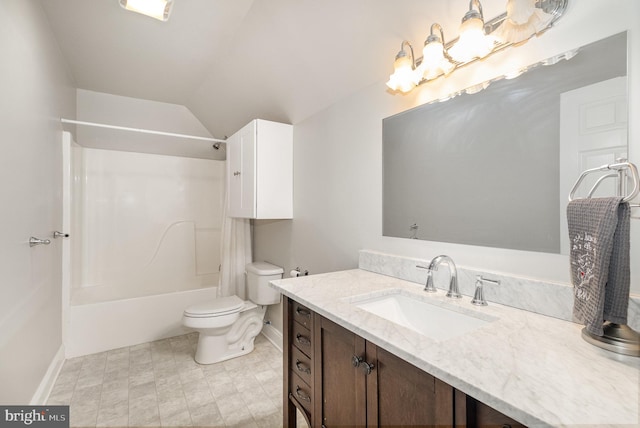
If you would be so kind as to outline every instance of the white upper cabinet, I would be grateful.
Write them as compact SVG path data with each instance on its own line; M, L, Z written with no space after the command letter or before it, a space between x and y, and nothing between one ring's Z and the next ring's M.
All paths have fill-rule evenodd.
M291 125L257 119L251 122L227 139L227 183L228 213L230 217L260 219L289 219L293 217L293 129Z

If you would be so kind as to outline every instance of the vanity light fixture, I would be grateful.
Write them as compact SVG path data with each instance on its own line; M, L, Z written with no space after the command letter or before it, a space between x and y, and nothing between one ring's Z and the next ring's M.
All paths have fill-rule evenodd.
M401 45L401 50L396 56L394 64L394 72L386 84L394 92L407 93L419 85L442 76L448 76L456 69L489 56L507 47L521 45L533 36L538 36L554 25L567 8L568 0L508 0L505 13L485 22L480 0L470 0L469 9L463 17L459 37L445 44L443 28L438 24L433 24L424 45L422 58L414 58L412 44L404 39ZM522 69L508 74L512 79L526 70ZM411 55L406 52L405 47L409 48Z
M119 0L120 5L125 9L151 17L161 21L168 21L173 5L173 0Z

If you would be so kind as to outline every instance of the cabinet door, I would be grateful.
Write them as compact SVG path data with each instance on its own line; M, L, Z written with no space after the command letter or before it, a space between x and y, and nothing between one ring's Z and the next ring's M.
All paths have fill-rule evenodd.
M320 406L316 406L316 410L320 408L321 412L314 418L314 426L337 427L362 427L366 425L366 378L361 370L353 365L353 356L364 358L365 348L365 341L360 337L338 325L317 315L315 323L314 339L318 341L314 361L320 361L320 368L317 372L321 379L320 385L316 384L318 393L314 395L321 398Z
M256 213L256 200L255 196L256 186L255 180L256 162L255 150L256 140L256 122L252 121L232 136L227 140L227 186L228 216L232 217L247 218L254 218Z
M367 426L372 427L412 426L429 427L453 427L453 388L407 362L367 341L366 346L366 360L374 365L372 372L367 378Z

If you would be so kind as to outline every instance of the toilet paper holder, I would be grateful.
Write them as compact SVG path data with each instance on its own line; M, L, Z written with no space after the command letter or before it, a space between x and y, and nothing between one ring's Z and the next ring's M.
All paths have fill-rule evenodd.
M296 268L290 271L290 276L295 278L296 277L305 276L309 275L308 269L303 271L298 267L296 267Z

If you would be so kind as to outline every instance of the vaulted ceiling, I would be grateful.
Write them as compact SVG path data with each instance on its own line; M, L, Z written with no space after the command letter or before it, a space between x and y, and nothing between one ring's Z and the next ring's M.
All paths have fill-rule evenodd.
M391 72L393 59L403 39L411 40L418 56L431 24L437 21L444 26L446 40L457 37L459 23L469 4L467 0L174 0L174 9L168 22L162 22L122 9L116 0L40 0L78 88L126 96L185 105L198 117L214 136L230 135L254 117L296 123L360 89L386 79ZM485 17L491 18L504 11L506 0L484 0Z

